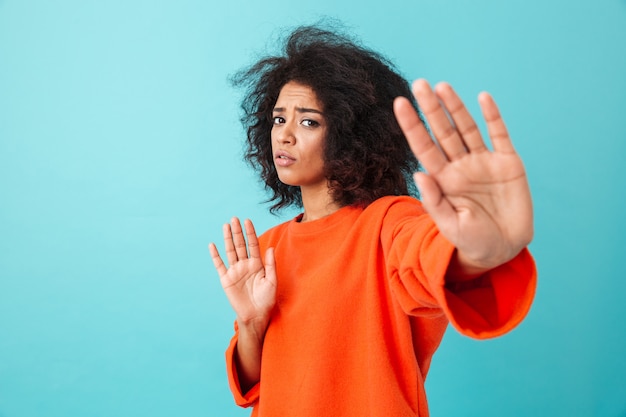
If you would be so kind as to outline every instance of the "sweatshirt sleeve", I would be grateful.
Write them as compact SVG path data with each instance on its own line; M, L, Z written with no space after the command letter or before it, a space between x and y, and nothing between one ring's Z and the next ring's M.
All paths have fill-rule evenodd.
M235 332L226 351L226 363L229 386L233 395L236 405L243 407L249 407L253 405L258 401L259 397L260 383L255 384L248 392L242 394L235 362L236 347L238 339L238 327L235 321Z
M534 260L527 249L522 250L514 259L487 272L482 276L472 281L474 285L446 286L445 275L455 248L438 230L431 218L424 212L419 203L411 204L394 204L389 208L384 220L381 241L386 258L386 267L394 294L406 313L418 316L439 315L443 312L452 325L462 334L475 338L484 339L499 336L513 329L527 314L533 301L536 285L536 270Z

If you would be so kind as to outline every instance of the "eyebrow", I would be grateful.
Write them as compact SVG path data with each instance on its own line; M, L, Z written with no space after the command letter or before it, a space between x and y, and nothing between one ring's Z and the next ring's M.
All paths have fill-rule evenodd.
M313 113L321 115L324 113L319 110L311 108L295 107L297 108L295 108L298 113ZM273 112L284 112L286 108L279 107L273 108Z

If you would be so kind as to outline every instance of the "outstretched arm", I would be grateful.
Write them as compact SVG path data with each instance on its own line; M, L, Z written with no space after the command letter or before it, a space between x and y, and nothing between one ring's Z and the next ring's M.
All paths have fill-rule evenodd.
M448 279L465 279L477 276L512 259L531 242L533 234L533 215L531 198L526 174L521 160L514 148L496 104L489 94L481 93L478 98L493 147L493 152L487 148L473 119L451 86L445 83L438 84L433 91L425 80L417 80L413 85L413 92L431 128L434 138L431 137L407 98L399 97L394 103L395 115L415 155L427 171L415 174L415 180L420 190L423 204L441 232L457 249L449 268Z
M264 338L276 297L276 280L274 256L271 248L266 251L265 266L261 259L258 241L252 222L247 219L244 224L248 242L247 246L240 223L237 218L233 218L230 225L226 223L223 228L226 254L229 265L227 269L214 243L210 243L209 249L214 265L220 277L220 281L229 301L235 312L239 333L235 358L241 389L244 394L260 380L261 355Z

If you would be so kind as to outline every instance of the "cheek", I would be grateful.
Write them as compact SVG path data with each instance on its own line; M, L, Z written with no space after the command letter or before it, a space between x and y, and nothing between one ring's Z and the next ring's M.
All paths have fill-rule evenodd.
M326 141L325 138L325 133L315 138L314 150L315 154L318 158L318 159L323 160L324 158L324 146Z
M321 141L318 152L319 154L319 158L323 165L325 158L325 152L324 141Z

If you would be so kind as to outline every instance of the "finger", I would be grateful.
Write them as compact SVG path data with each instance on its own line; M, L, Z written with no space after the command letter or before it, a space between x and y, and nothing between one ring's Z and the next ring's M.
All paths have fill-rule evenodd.
M394 100L394 110L395 116L406 138L413 153L427 171L434 173L439 172L448 161L442 151L438 148L432 140L426 129L409 100L404 97L399 97Z
M258 240L252 221L247 218L244 222L245 231L248 243L248 248L250 255L250 257L259 258L261 257L260 252Z
M497 106L491 95L485 92L479 93L479 102L484 118L485 118L488 131L495 152L515 153L515 150L505 124L501 116Z
M435 93L444 104L453 120L455 126L463 142L469 151L476 152L487 150L478 128L474 120L471 116L464 104L454 90L449 84L444 82L438 84L435 88Z
M234 265L238 261L238 257L234 245L231 227L229 224L224 224L223 227L224 242L226 255L228 262L230 266Z
M276 269L274 252L274 248L268 248L265 254L265 268L266 278L276 286L277 281L276 276Z
M243 260L248 258L247 248L241 224L238 218L234 217L231 220L231 228L233 237L233 241L238 260Z
M436 94L432 90L430 86L426 80L421 79L414 82L413 87L413 92L427 120L438 143L449 160L454 160L459 158L466 154L467 150L463 141L457 130L457 127L450 121L449 117Z
M223 261L220 256L216 246L212 243L210 243L208 247L214 266L216 269L220 278L226 274L227 273L227 269Z
M435 180L431 176L424 173L414 173L414 179L420 192L420 199L424 207L440 230L446 224L456 217L456 214L454 208L444 196L441 190Z

